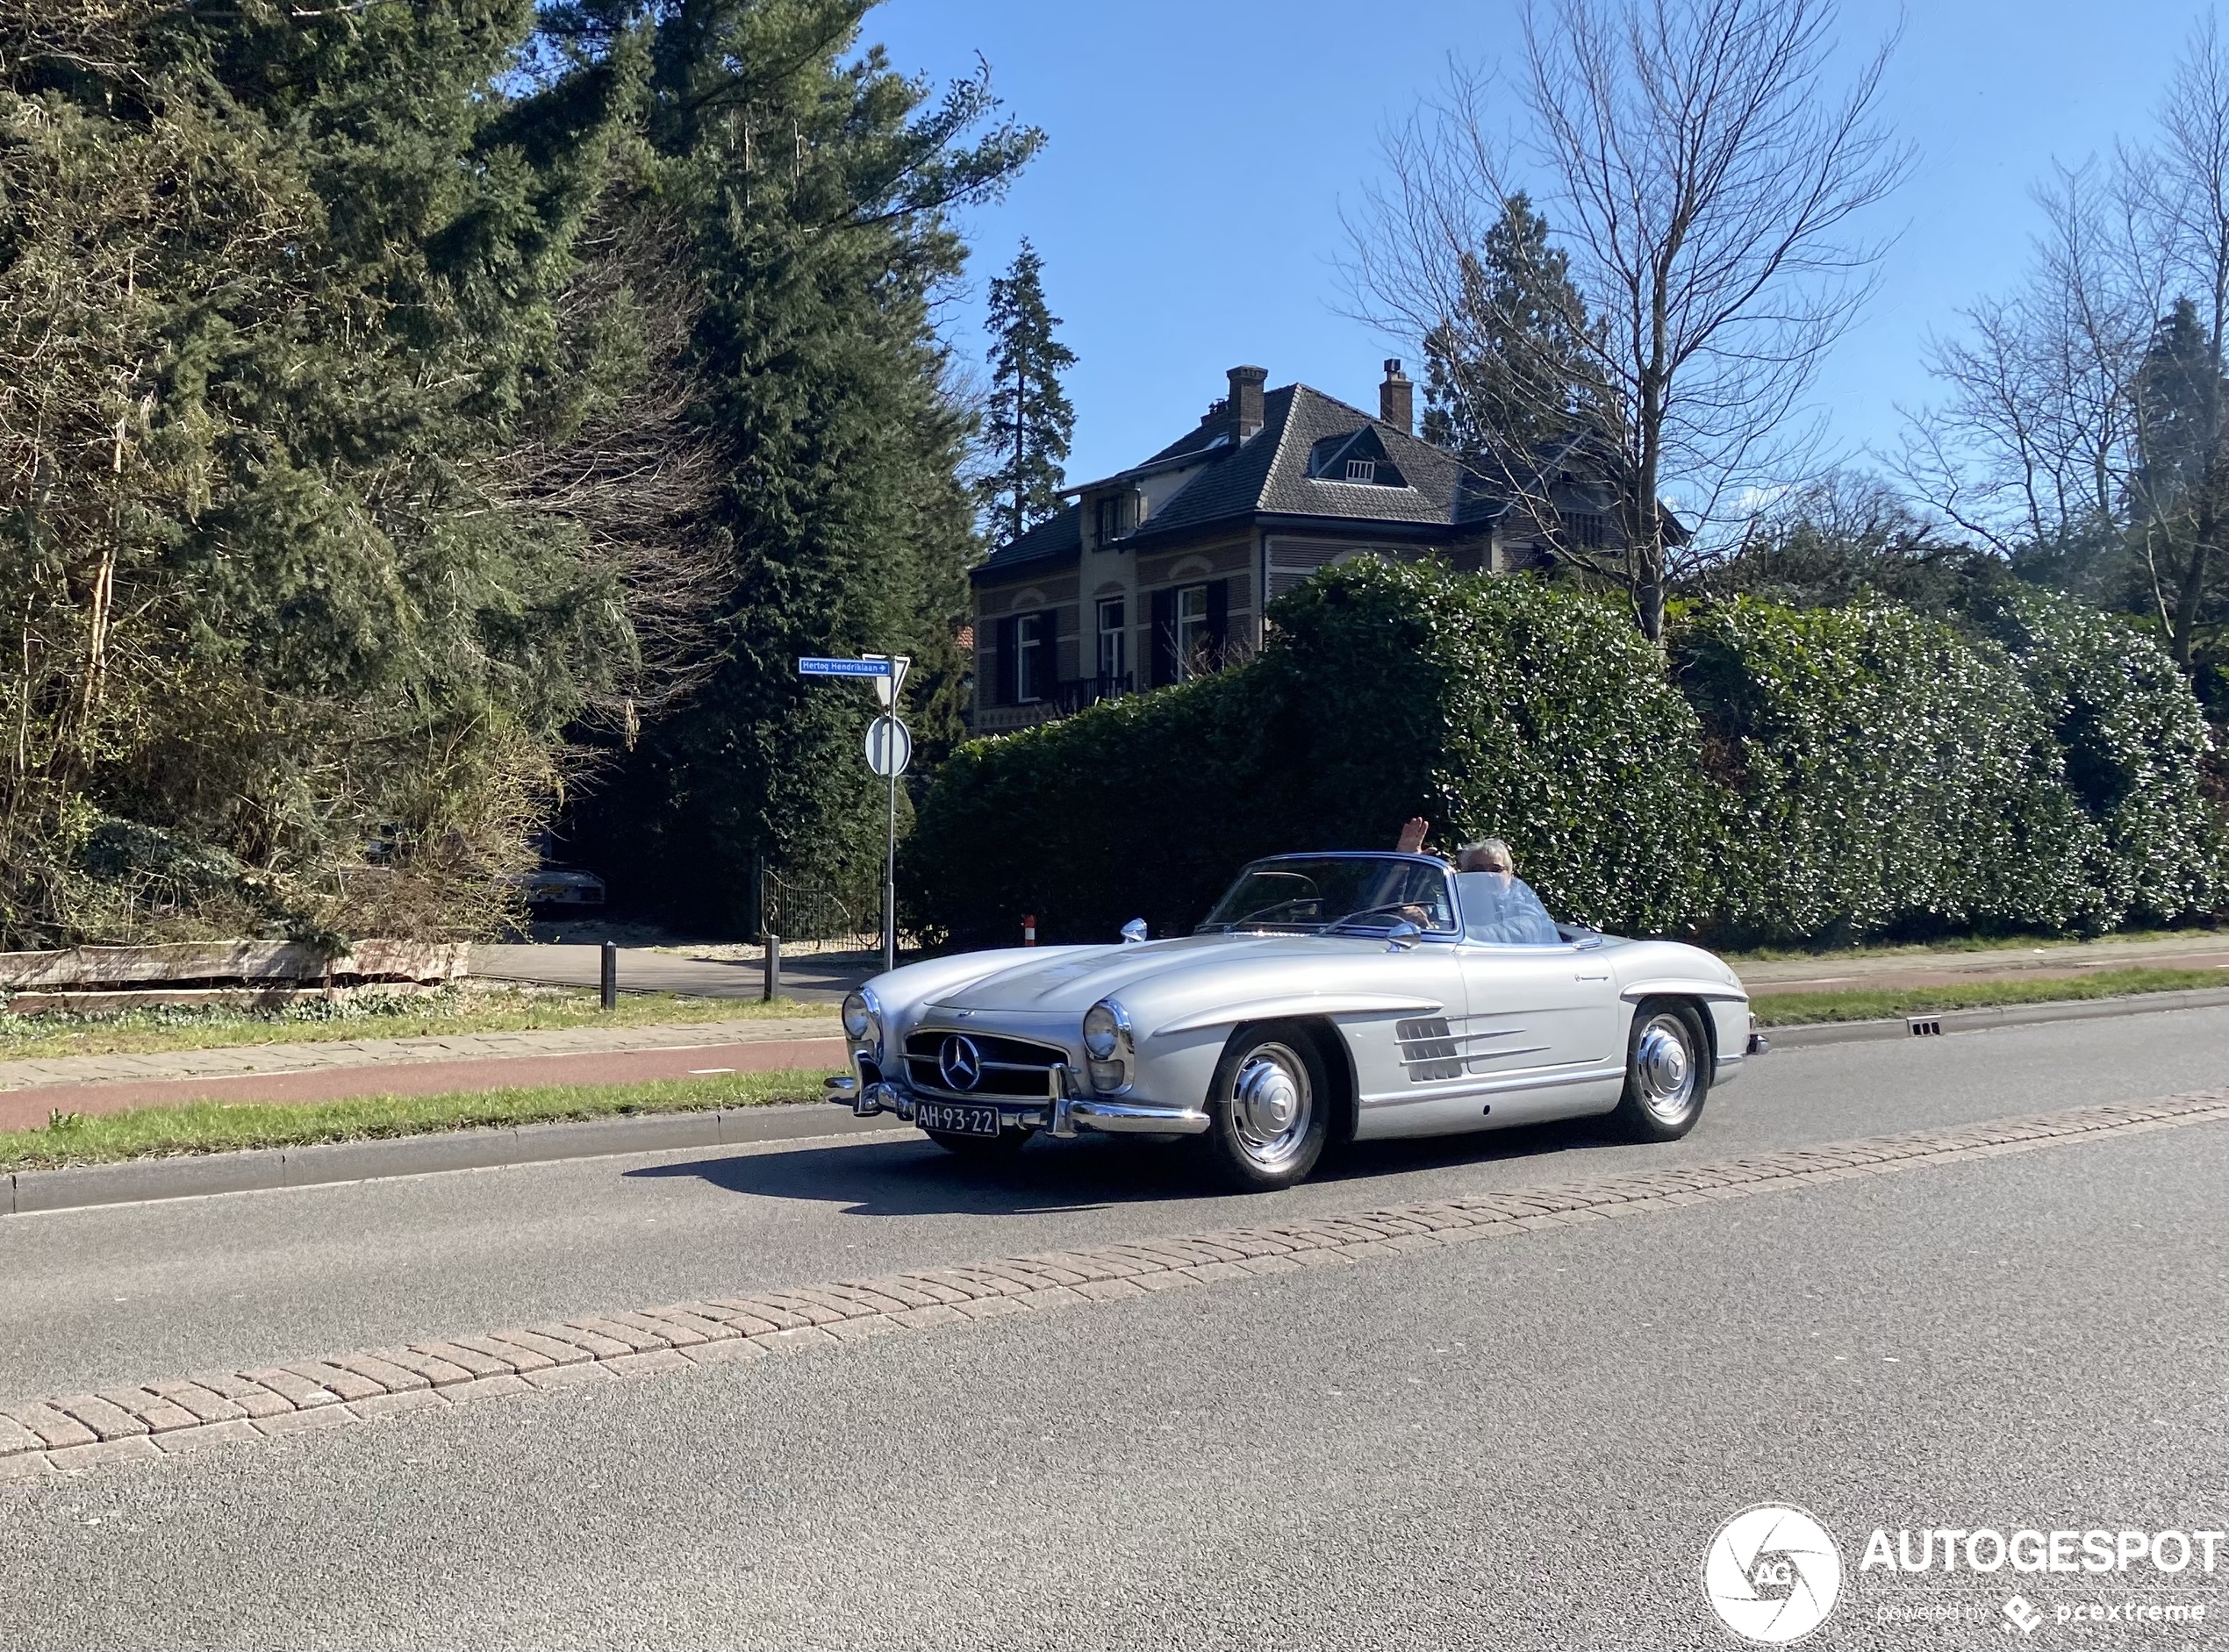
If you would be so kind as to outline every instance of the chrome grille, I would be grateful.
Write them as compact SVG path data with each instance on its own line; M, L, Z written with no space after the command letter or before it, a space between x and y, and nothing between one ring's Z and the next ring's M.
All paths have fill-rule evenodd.
M1070 1061L1068 1052L1060 1048L960 1028L930 1028L915 1031L906 1040L905 1062L909 1085L917 1092L971 1098L1049 1098L1055 1094L1054 1068ZM972 1087L962 1088L948 1081L941 1062L947 1040L963 1038L974 1048L979 1076Z

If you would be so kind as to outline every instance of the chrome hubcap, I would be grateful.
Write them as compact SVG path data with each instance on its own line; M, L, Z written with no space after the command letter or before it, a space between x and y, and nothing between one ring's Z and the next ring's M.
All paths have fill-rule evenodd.
M1654 1016L1644 1028L1637 1045L1635 1058L1636 1078L1643 1103L1654 1116L1674 1122L1689 1110L1695 1086L1696 1065L1688 1027L1679 1017L1668 1013Z
M1265 1044L1251 1052L1240 1064L1234 1078L1229 1101L1236 1134L1241 1148L1251 1161L1268 1170L1280 1168L1298 1153L1308 1134L1313 1114L1313 1099L1305 1063L1296 1053L1281 1044Z

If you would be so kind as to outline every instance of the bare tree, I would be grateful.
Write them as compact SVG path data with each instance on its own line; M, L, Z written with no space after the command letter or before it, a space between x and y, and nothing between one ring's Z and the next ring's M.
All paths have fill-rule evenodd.
M2176 659L2190 665L2202 602L2225 571L2224 537L2229 535L2229 454L2224 454L2224 385L2229 371L2229 53L2211 16L2194 28L2160 104L2154 142L2119 145L2111 161L2059 169L2036 196L2046 220L2026 282L2009 297L1985 299L1966 312L1964 335L1932 342L1929 367L1949 391L1942 404L1912 415L1900 468L1909 486L1944 517L1999 549L2070 557L2122 548Z
M1877 118L1886 42L1843 82L1832 75L1832 0L1527 0L1516 89L1523 120L1513 135L1491 124L1485 82L1458 68L1445 99L1387 137L1388 182L1372 191L1354 231L1350 282L1359 312L1407 338L1459 335L1466 325L1465 268L1511 197L1528 191L1552 224L1582 313L1559 318L1557 340L1585 340L1587 383L1571 400L1596 409L1557 451L1510 449L1497 462L1502 483L1559 554L1626 585L1643 633L1658 639L1672 561L1754 487L1788 480L1803 446L1793 416L1822 359L1869 291L1881 243L1858 235L1853 219L1892 190L1909 158ZM1609 476L1621 544L1595 550L1563 528L1555 506L1560 474L1589 467ZM1663 497L1676 489L1685 509L1675 518Z

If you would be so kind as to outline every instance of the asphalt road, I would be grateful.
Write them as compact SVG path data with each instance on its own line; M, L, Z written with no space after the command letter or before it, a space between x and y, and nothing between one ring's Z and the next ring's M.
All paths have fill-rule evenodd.
M1873 1526L2216 1527L2229 1508L2221 1405L2229 1382L2229 1130L2205 1125L1394 1260L966 1327L0 1490L0 1645L1433 1647L1725 1647L1695 1579L1711 1529L1746 1504L1788 1499L1816 1511L1855 1555ZM1267 1200L1206 1196L1158 1157L1098 1145L1033 1152L1002 1173L960 1164L918 1141L576 1163L7 1219L0 1234L0 1390L20 1395L1059 1244L1185 1231L2213 1086L2229 1076L2229 1011L2200 1011L1778 1054L1717 1099L1696 1135L1668 1149L1604 1146L1572 1129L1357 1155L1338 1175ZM1936 1599L1919 1581L1858 1575L1818 1647L2003 1645L1997 1629L1882 1624L1877 1610ZM2052 1625L2035 1645L2229 1645L2229 1559L2208 1626L2123 1639ZM2032 1599L2075 1599L2075 1584L2046 1578Z

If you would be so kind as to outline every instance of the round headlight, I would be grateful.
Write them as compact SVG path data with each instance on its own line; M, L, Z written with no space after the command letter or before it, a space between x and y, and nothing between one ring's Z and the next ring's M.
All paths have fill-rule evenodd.
M1083 1041L1087 1055L1095 1061L1107 1061L1115 1055L1120 1046L1122 1033L1122 1021L1119 1013L1107 1003L1103 1002L1093 1006L1086 1014L1083 1023Z
M846 1035L855 1041L867 1041L874 1029L875 1018L871 1002L863 993L855 990L845 998L842 1009L842 1021Z

